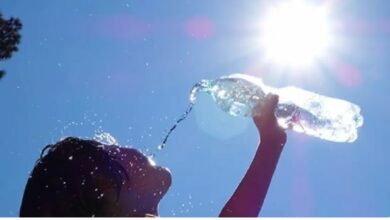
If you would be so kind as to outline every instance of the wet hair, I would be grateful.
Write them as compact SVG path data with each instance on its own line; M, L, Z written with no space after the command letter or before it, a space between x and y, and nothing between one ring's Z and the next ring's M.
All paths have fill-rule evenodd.
M116 161L116 154L103 149L104 145L95 141L69 137L53 145L49 145L44 148L40 157L36 163L27 183L24 193L20 210L20 217L39 217L43 216L52 217L89 217L93 216L100 217L121 215L118 201L121 187L128 179L125 169Z

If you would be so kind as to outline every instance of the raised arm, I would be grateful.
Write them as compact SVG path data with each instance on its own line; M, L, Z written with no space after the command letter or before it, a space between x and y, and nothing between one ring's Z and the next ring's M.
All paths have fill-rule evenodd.
M254 117L254 121L260 133L261 142L259 145L254 158L248 170L237 188L220 213L220 217L257 217L261 209L281 153L286 141L286 135L283 129L278 126L276 119L274 115L274 110L278 102L278 97L275 95L267 95L264 105L255 109L261 112L261 116Z

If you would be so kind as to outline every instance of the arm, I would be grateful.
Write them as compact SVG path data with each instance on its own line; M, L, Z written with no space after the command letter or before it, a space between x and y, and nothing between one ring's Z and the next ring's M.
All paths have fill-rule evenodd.
M278 161L286 140L286 135L282 128L279 127L274 116L274 110L278 102L278 97L273 95L267 96L263 106L256 107L256 110L261 112L261 116L257 117L254 117L254 121L259 131L260 131L261 141L251 164L244 177L237 188L220 213L220 217L257 217L260 211L267 193L270 183Z

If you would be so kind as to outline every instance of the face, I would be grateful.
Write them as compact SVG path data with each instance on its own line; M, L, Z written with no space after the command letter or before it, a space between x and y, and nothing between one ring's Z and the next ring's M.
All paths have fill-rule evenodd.
M137 216L158 215L158 204L159 202L168 190L171 184L171 175L168 169L154 165L150 159L136 149L128 148L120 148L117 147L108 149L111 154L116 154L117 160L123 167L126 171L128 176L128 180L123 182L120 194L119 204L124 216Z

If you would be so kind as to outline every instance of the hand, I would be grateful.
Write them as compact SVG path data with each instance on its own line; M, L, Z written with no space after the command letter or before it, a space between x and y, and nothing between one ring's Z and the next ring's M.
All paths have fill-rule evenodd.
M237 188L222 210L221 209L220 217L257 217L262 207L275 170L284 145L286 141L286 134L282 128L278 124L274 112L278 102L278 96L274 95L267 95L261 106L259 105L254 108L255 113L261 113L256 115L253 119L260 133L261 141L253 160L245 175Z
M275 110L277 106L279 97L276 95L268 94L265 99L262 105L257 105L254 110L255 112L259 112L259 116L255 116L253 119L255 124L259 131L261 139L261 142L271 143L279 146L283 147L286 141L286 134L284 130L278 125L277 120L274 114Z

